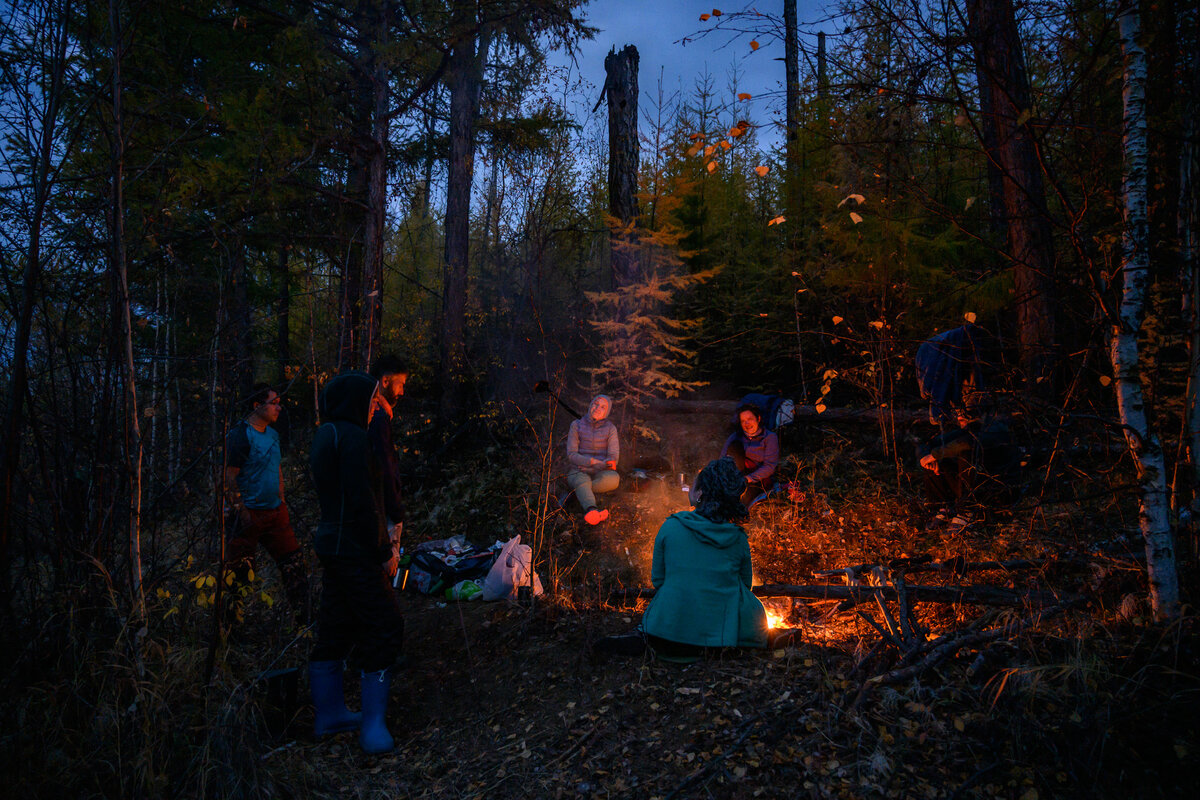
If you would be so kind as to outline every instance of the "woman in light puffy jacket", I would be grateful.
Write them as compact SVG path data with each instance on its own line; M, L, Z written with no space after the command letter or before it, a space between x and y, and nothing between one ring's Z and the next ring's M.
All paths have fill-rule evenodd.
M588 412L584 417L571 423L567 440L567 455L570 466L567 479L584 511L584 520L592 526L607 519L610 513L597 507L596 493L615 491L619 484L619 476L616 470L619 453L619 442L616 428L608 418L612 404L611 397L599 393L591 401Z

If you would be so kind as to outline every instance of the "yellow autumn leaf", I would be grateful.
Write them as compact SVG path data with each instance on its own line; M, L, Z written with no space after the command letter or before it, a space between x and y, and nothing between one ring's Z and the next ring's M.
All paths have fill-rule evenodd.
M824 403L819 403L814 407L818 414L823 413L827 408Z
M843 317L834 315L832 318L832 321L835 326L839 324L843 321Z
M885 323L881 321L873 321L869 323L871 327L873 327L879 330L883 329Z
M740 136L744 133L744 129L735 126L729 130L728 135L729 137L734 138Z
M756 174L761 177L765 177L770 171L770 167L766 165L760 165L755 168Z
M701 14L699 18L701 22L702 21L708 21L710 18L710 14L704 13L706 14Z
M704 154L706 158L712 156L716 149L716 146L712 145L709 145L704 148Z
M839 202L838 207L845 205L848 201L853 200L858 204L862 204L865 203L865 198L862 194L852 193Z
M714 17L718 17L722 15L722 12L718 9L714 8L712 12L712 16Z
M976 320L976 314L973 312L965 312L963 317L967 322L973 324Z
M760 46L758 42L754 40L750 41L750 46L752 50L757 50Z
M863 219L860 215L855 212L851 212L849 215L851 220L856 224L862 223Z
M705 139L705 135L700 133L692 133L689 138L695 141L697 140L702 141Z
M969 210L975 202L975 197L971 196L973 197L968 197L965 203L964 207L964 211Z
M722 148L727 150L731 148L732 146L727 140L723 140L718 143Z
M738 100L743 101L747 101L751 99L753 95L744 92L737 95Z
M693 145L687 149L686 154L688 157L695 156L702 148L704 146L698 143Z
M709 173L713 172L717 169L717 165L715 161L709 161L706 168Z
M768 227L772 225L781 224L787 220L784 216L779 216L774 218L767 223Z
M1099 379L1100 384L1103 386L1107 386L1111 384L1111 378L1106 375L1102 375Z

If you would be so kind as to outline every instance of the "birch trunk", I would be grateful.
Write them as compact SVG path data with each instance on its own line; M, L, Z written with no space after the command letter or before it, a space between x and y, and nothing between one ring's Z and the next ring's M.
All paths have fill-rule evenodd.
M1145 543L1151 599L1157 620L1172 618L1179 614L1179 595L1173 539L1169 523L1167 483L1163 447L1149 423L1143 395L1138 340L1150 286L1148 198L1148 153L1145 91L1148 71L1146 55L1141 42L1140 2L1134 0L1118 19L1124 63L1123 107L1123 193L1125 198L1123 244L1123 286L1118 318L1112 330L1111 352L1118 408L1128 446L1135 462L1141 484L1139 502L1139 524Z

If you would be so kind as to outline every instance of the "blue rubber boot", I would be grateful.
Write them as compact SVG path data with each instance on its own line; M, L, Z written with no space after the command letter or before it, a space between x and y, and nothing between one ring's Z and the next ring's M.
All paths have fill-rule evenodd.
M348 710L345 704L343 685L343 661L336 661L314 661L309 663L310 689L315 709L314 724L314 736L319 737L332 733L355 730L361 727L362 715Z
M394 741L386 726L386 714L391 675L389 669L376 672L363 672L361 680L363 716L360 732L360 743L364 751L370 754L379 754L389 752L394 748Z

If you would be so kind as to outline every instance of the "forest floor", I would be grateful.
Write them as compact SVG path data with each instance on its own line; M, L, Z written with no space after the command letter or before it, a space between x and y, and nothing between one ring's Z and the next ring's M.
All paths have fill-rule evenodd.
M658 475L601 497L611 519L590 529L571 507L537 515L532 531L546 593L530 604L459 602L403 592L406 661L394 678L389 723L398 744L393 754L365 757L352 733L314 741L303 668L309 641L289 626L270 564L245 621L228 641L212 639L211 582L202 559L184 557L153 590L150 625L138 632L107 610L54 615L63 637L51 664L19 690L0 692L0 711L14 726L0 733L1 763L27 797L480 798L909 798L1200 797L1200 621L1191 609L1169 626L1151 623L1144 566L1137 561L1136 506L1081 459L1065 459L1048 490L1034 488L1014 506L956 531L929 527L913 489L914 467L882 451L875 426L794 426L783 435L787 460L780 470L793 490L755 508L746 524L758 583L844 584L813 572L927 556L938 562L1028 559L1032 568L912 573L909 584L992 586L1086 600L1043 619L1036 608L917 602L914 615L930 639L974 626L995 638L973 641L917 675L890 681L900 655L873 625L888 624L877 604L840 609L838 601L765 598L770 613L799 634L781 649L722 653L685 665L600 653L597 639L634 630L647 601L615 599L615 590L648 588L653 537L665 516L686 506L680 485L720 449L723 425L690 416L662 421ZM484 501L518 503L485 482L513 474L485 463L455 487L415 491L411 537L437 538L461 531L485 547L514 529L469 523ZM299 669L298 703L282 731L269 725L272 705L263 675L279 667ZM301 459L289 459L289 504L301 535L310 530L316 509L304 491ZM1184 542L1184 590L1198 586L1194 542ZM467 507L458 523L434 501ZM194 526L204 531L207 511L196 508ZM358 687L347 680L352 708Z
M612 589L647 587L653 536L665 515L685 507L677 473L625 487L602 501L611 509L610 521L589 530L573 511L556 511L547 521L547 590L531 607L449 601L405 593L407 663L396 676L389 719L399 745L392 755L365 757L350 733L315 743L306 732L311 717L302 712L281 744L262 757L259 775L279 796L380 798L1009 797L1200 797L1200 642L1194 615L1168 627L1148 625L1144 569L1125 555L1095 555L1097 539L1123 534L1131 523L1116 506L1020 503L1011 514L979 521L961 531L927 530L920 509L896 490L896 466L856 451L851 437L827 442L788 464L795 491L756 508L747 524L758 583L842 583L836 578L814 578L813 571L908 557L1035 560L1036 569L916 575L909 582L987 585L1085 595L1088 603L978 647L968 647L909 681L871 683L895 661L894 650L867 655L882 638L853 608L838 612L834 601L765 600L771 613L801 632L785 649L720 654L687 666L597 653L592 646L601 636L632 631L646 603L613 601ZM975 623L993 629L1034 617L1033 610L921 603L916 615L931 637ZM884 625L876 606L864 610Z

